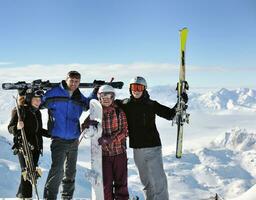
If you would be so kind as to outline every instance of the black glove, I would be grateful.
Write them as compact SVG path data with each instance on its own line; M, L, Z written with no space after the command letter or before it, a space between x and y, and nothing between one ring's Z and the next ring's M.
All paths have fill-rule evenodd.
M177 112L178 111L177 106L178 108L178 103L176 103L174 107L172 109L176 110L174 111ZM186 110L188 107L188 105L183 105L182 109L181 107L180 109ZM185 101L184 100L184 102L185 102Z
M178 105L178 103L177 103L171 108L175 110L176 110Z
M22 146L22 138L20 134L16 134L15 136L14 134L13 143L14 143L12 147L13 153L15 156L19 151L19 150Z
M184 91L181 95L181 97L185 103L185 105L188 101L188 96Z
M97 126L99 122L94 120L90 120L89 116L88 119L87 117L81 126L82 132L84 129L88 129L90 127L88 126L93 126L97 128Z
M93 94L96 94L96 96L100 87L100 85L95 85L93 90Z
M111 137L107 136L103 136L98 139L98 144L100 145L104 145L111 144L113 140Z
M27 89L27 87L26 87L22 89L18 89L18 92L19 96L25 96Z
M94 120L89 120L89 126L94 126L96 129L99 123L98 121Z
M99 80L94 80L93 85L94 83L94 87L93 92L95 94L97 94L100 87L102 85L106 82L105 81Z

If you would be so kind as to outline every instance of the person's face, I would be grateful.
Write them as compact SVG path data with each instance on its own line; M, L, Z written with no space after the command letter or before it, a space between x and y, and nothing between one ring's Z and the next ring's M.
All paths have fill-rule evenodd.
M137 99L141 98L142 95L144 90L145 90L145 86L140 84L131 84L130 86L132 93L133 97Z
M80 79L68 77L66 80L67 85L69 90L72 92L73 92L78 88L80 83Z
M133 91L132 89L132 93L133 97L137 99L141 98L141 97L143 93L144 92Z
M108 107L113 103L114 99L114 94L110 93L101 93L99 96L100 103L103 105L101 106Z
M33 97L31 101L31 105L36 108L40 108L39 107L41 103L41 98L39 97Z

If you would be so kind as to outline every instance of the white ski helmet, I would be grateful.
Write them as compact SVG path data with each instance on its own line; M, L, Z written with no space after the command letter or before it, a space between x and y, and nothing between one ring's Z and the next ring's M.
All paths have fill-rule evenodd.
M140 84L145 86L145 90L147 88L147 84L146 80L142 77L141 76L138 76L134 77L134 78L130 80L130 85L133 84Z
M103 85L99 88L98 93L98 94L105 93L113 93L115 98L115 91L113 87L109 85Z

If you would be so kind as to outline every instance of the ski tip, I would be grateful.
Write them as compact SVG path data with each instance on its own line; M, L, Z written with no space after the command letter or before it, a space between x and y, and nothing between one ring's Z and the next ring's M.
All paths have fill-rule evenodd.
M181 159L182 156L180 155L176 155L177 160L178 159Z
M183 28L179 30L181 32L188 31L188 28L187 27L183 27Z
M189 29L186 27L182 27L184 28L180 29L180 31L187 30Z

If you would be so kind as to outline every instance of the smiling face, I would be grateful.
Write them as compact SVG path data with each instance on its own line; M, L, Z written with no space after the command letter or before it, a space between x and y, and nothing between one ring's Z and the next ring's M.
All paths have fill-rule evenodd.
M73 92L78 88L80 83L80 79L68 77L66 80L67 85L69 90L72 92Z
M41 98L39 97L32 97L31 101L31 105L36 108L40 108L39 107L41 103Z
M141 98L141 97L143 93L144 92L133 91L132 89L132 93L133 97L137 99Z
M142 94L143 96L143 91L145 90L145 86L140 84L131 84L130 86L133 97L137 99L141 98Z
M101 106L108 107L113 103L114 99L114 94L109 92L107 93L100 93L99 96L100 103L103 105Z

